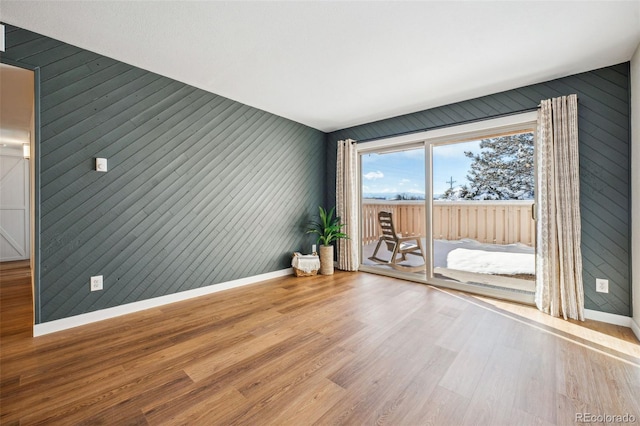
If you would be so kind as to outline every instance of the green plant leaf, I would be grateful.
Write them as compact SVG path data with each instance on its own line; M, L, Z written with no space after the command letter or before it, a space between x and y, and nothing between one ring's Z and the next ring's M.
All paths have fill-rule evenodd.
M308 226L307 233L311 233L318 234L317 244L329 245L333 242L339 239L349 239L348 235L340 231L346 224L339 223L341 220L338 216L334 217L335 211L335 207L333 207L328 211L321 206L319 206L319 215L320 221L311 221Z

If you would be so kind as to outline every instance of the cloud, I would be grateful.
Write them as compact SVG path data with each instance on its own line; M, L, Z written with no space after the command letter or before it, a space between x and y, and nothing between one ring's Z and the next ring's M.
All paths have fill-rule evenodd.
M381 171L377 170L379 171L374 171L364 174L363 177L368 180L372 180L384 178L384 174Z

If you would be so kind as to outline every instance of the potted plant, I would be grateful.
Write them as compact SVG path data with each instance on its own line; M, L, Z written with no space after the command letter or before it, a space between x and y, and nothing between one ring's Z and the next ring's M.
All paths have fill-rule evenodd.
M330 244L341 238L347 239L349 238L346 234L342 232L342 228L347 224L342 224L339 217L334 217L334 207L328 213L321 205L319 208L319 216L320 220L317 222L314 221L310 223L307 233L311 233L318 234L317 244L319 245L320 269L320 274L325 275L330 275L334 273L333 261L334 257L334 247Z

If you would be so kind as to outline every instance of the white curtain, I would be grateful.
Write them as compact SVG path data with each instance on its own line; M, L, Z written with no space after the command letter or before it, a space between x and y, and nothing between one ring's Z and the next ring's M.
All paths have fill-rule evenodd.
M539 184L538 195L538 204L536 288L536 305L542 311L556 317L584 320L584 293L582 275L581 234L579 186L578 126L577 121L577 95L571 95L542 101L538 112L537 147L537 171Z
M356 184L357 180L356 172L357 168L357 154L353 139L338 141L337 164L336 191L336 214L341 218L341 222L347 224L342 230L351 238L347 239L339 239L337 243L338 251L338 269L349 271L357 271L359 263L357 252L358 237L357 233L358 225L357 213L358 209L357 188Z

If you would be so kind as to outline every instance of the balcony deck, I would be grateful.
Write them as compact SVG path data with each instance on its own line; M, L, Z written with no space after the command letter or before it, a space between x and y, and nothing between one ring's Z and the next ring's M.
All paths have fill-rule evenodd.
M534 274L507 274L496 271L492 273L491 268L484 268L484 273L476 273L453 268L448 263L449 253L458 248L469 250L480 250L479 256L494 252L535 254L535 221L532 216L533 208L533 200L523 201L472 201L468 200L452 201L433 200L432 231L434 238L434 277L486 287L491 287L531 294L535 292ZM422 245L426 248L425 201L407 201L362 199L362 225L363 264L391 271L391 266L380 264L370 260L381 232L378 222L378 212L383 211L392 212L396 231L403 235L422 235ZM409 255L404 263L408 266L418 266L423 264L421 257ZM383 246L378 253L379 258L387 259L391 255ZM413 272L424 277L425 272Z
M514 244L504 245L480 243L469 239L463 239L454 241L440 240L434 240L434 276L438 278L453 280L474 285L502 288L512 291L531 293L535 293L535 284L534 275L522 274L509 275L494 273L477 273L453 269L449 267L447 260L450 252L459 248L470 250L477 250L481 253L491 252L521 254L519 253L534 254L536 249L522 244ZM363 246L363 264L385 270L392 270L391 266L380 264L370 260L377 243L373 242ZM402 262L403 265L416 266L423 264L422 258L416 256L407 256L407 260ZM383 243L377 256L384 259L390 258L390 253ZM424 276L426 272L412 272L420 276ZM422 238L423 247L427 247L426 239Z

